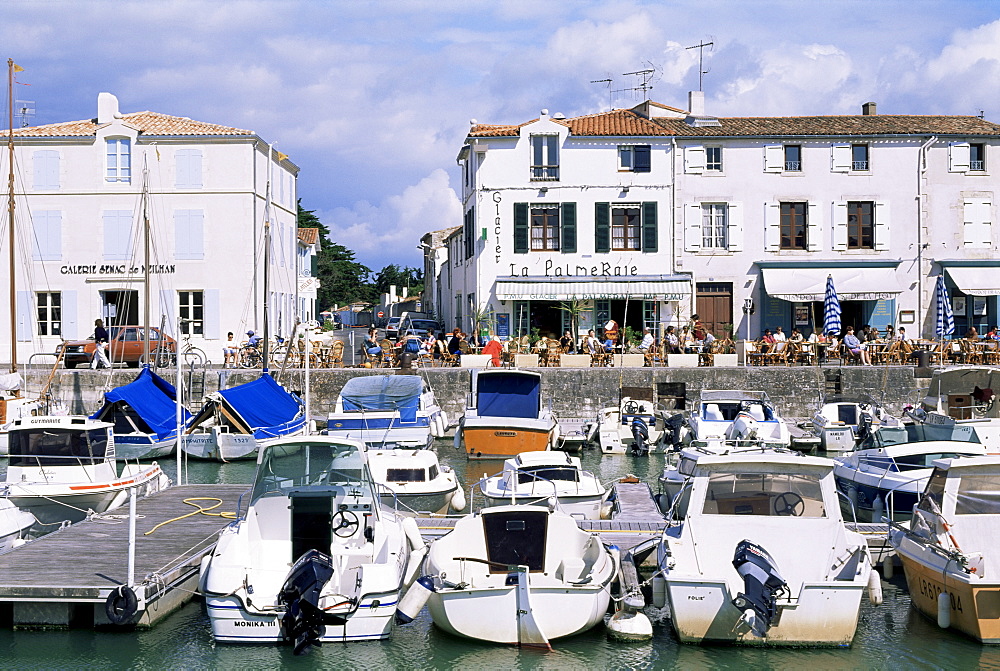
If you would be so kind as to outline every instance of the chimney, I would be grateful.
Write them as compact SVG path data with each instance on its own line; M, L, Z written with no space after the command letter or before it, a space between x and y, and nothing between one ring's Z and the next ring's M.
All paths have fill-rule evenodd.
M121 117L118 100L113 94L106 92L101 92L98 96L98 103L97 124L104 124L110 123L115 119Z
M688 114L693 117L705 116L704 91L691 91L689 94Z
M872 116L877 115L876 106L876 102L867 102L862 104L862 114L866 116Z

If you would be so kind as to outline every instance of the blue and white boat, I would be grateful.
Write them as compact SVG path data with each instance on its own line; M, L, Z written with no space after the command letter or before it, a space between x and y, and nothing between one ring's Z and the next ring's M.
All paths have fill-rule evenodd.
M277 440L306 434L308 424L303 403L299 396L287 390L265 373L250 382L210 394L202 408L188 423L183 444L184 451L192 457L206 460L227 461L256 458L259 448Z
M374 375L353 378L347 381L339 394L333 411L328 415L327 434L362 441L368 449L420 449L430 447L434 438L443 437L448 424L446 414L439 406L430 387L422 377L417 375Z
M117 456L126 459L154 459L169 455L173 452L177 439L176 388L146 366L134 381L105 393L103 407L92 415L90 419L112 423ZM182 428L191 417L191 413L182 406L181 413Z
M707 390L702 392L697 406L689 415L690 432L685 438L687 442L722 443L729 441L758 441L777 447L789 447L791 440L789 429L764 391Z

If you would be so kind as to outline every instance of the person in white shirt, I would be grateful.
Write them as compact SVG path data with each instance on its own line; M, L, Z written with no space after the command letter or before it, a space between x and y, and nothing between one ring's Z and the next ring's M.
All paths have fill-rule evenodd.
M642 340L639 346L639 350L644 353L647 353L654 342L654 338L649 327L644 327L644 332Z
M788 337L784 334L781 326L777 326L773 334L773 337L776 342L786 342Z

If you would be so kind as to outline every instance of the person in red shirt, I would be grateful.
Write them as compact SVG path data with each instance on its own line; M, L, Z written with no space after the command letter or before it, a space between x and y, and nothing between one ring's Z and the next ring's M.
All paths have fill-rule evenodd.
M500 355L502 351L502 345L498 336L493 335L482 350L482 354L492 355L492 364L496 367L501 367L501 362Z

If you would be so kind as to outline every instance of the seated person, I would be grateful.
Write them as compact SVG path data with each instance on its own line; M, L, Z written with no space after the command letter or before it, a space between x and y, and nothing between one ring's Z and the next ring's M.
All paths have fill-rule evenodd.
M651 347L654 345L654 338L651 333L651 329L648 327L644 327L642 340L639 345L639 351L645 354L649 352Z
M560 346L563 353L575 353L575 343L570 331L571 330L566 330L564 334L560 339Z
M247 345L254 347L258 346L261 340L261 337L255 334L254 330L249 330L247 333L248 338Z
M371 356L380 356L383 352L382 348L377 340L377 328L370 328L363 344L363 347L366 353Z
M501 363L500 355L502 351L502 345L498 336L493 335L482 349L483 354L491 355L493 366L500 367Z
M761 339L761 342L765 344L771 345L775 344L776 340L769 329L765 329L765 330Z
M615 340L610 336L605 339L603 346L603 351L606 353L612 353L615 348Z
M788 338L788 342L795 343L800 343L804 341L804 338L798 328L793 328L790 337Z
M675 326L668 326L666 330L664 338L666 345L667 353L672 354L680 353L680 341L675 332Z
M864 345L854 333L853 327L848 327L843 340L844 345L850 354L856 357L861 361L863 365L871 365Z

